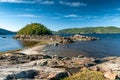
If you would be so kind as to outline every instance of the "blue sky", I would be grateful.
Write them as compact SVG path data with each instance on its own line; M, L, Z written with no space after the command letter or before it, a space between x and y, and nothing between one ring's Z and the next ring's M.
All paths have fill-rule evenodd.
M35 22L43 24L47 27L52 30L58 30L66 28L83 27L91 27L100 26L115 26L120 27L120 0L0 0L0 28L9 29L7 30L17 31L29 23L33 23Z

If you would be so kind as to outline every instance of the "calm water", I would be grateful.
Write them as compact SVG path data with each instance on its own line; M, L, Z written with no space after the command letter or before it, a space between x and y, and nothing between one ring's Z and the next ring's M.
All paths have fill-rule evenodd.
M37 43L38 42L28 41L19 41L11 38L15 35L0 35L0 52L4 52L18 49L22 49L22 48L30 46ZM5 37L7 38L2 38Z
M23 48L23 47L20 41L18 41L11 38L15 35L0 35L0 52L3 52L11 50L19 49ZM7 38L2 38L5 37Z
M82 41L70 44L61 44L57 46L55 46L51 45L44 48L44 50L48 51L45 53L49 54L54 55L56 54L62 56L67 56L71 57L73 56L84 55L90 57L99 57L114 56L120 56L120 34L85 34L89 36L99 37L100 39L101 40L92 41L82 42ZM0 52L4 52L6 51L18 49L23 48L27 45L24 44L27 42L21 42L17 40L12 39L12 37L15 35L0 35ZM69 35L62 35L65 36L71 36ZM2 38L5 36L7 38Z
M49 51L45 53L54 55L56 54L62 56L67 56L71 57L73 56L84 55L90 57L99 57L114 56L120 56L120 34L85 34L89 36L99 37L100 39L101 40L92 41L82 42L82 41L70 44L62 44L58 46L55 46L51 45L46 47L46 48L44 49ZM62 35L65 36L70 36L68 35Z

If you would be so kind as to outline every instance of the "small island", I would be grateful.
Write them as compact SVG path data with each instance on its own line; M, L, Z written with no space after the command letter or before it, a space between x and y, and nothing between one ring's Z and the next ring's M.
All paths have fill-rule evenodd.
M15 39L22 40L34 41L49 42L50 43L51 42L55 44L62 43L71 43L77 41L92 41L100 39L99 38L87 36L79 35L80 34L68 37L65 37L57 35L52 34L52 31L51 31L44 26L44 25L37 23L32 23L25 26L25 27L18 31L17 36L16 34L13 38Z

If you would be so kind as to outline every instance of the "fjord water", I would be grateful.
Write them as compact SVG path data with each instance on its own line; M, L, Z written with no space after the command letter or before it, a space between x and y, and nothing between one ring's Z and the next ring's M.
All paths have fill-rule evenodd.
M87 42L81 41L70 44L63 44L56 46L51 45L46 47L45 50L49 50L45 53L49 54L54 55L66 56L72 57L73 56L83 55L89 57L96 57L98 58L110 56L120 56L120 34L84 34L84 35L96 37L100 38L100 40L92 41L85 41ZM71 36L69 35L62 35L65 36Z
M23 47L21 43L20 42L20 41L12 39L12 37L15 35L0 35L0 52L4 52L13 50L20 49ZM4 37L5 37L5 38L4 39Z
M84 35L91 36L92 36L100 38L100 40L92 41L85 41L87 42L81 41L70 44L61 44L57 46L50 45L45 47L43 51L46 51L47 54L55 55L66 56L72 57L73 56L84 55L88 57L99 57L114 56L120 56L120 34L86 34ZM15 35L0 35L0 52L3 52L13 50L24 48L26 45L24 44L29 42L23 42L16 40L15 40L11 38ZM72 36L69 34L67 35L61 35L64 36ZM2 38L5 37L7 38Z
M32 41L23 41L12 39L13 36L16 36L14 35L0 35L0 52L7 52L8 51L20 49L32 46L32 45L37 43L38 42Z

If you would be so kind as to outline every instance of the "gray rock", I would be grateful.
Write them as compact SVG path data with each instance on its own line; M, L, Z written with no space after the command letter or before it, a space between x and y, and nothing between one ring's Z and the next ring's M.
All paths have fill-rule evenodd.
M33 79L35 75L36 76L38 72L39 71L33 70L28 70L26 71L22 71L18 73L13 74L6 76L6 79L5 80L18 79L22 78Z
M99 70L100 71L104 73L112 72L113 73L109 75L116 74L120 79L120 57L110 57L102 59L105 61L94 66L97 67ZM107 76L109 76L108 73ZM94 67L93 69L95 69Z
M48 60L44 59L43 59L39 61L38 64L40 66L47 66L48 62Z
M61 79L69 76L69 73L67 72L59 72L55 74L54 72L53 74L51 73L48 77L48 79L51 80L60 80Z

